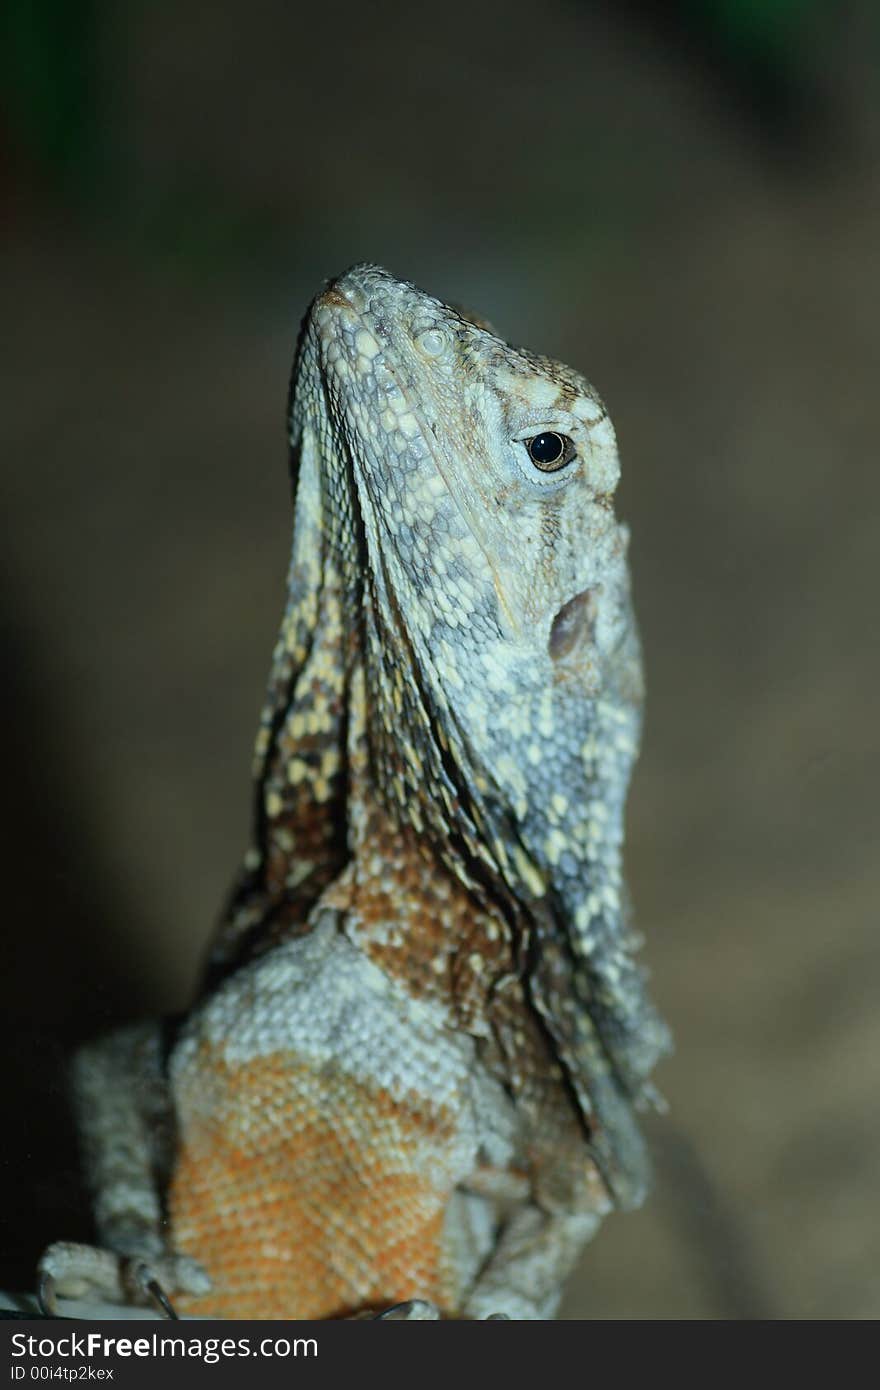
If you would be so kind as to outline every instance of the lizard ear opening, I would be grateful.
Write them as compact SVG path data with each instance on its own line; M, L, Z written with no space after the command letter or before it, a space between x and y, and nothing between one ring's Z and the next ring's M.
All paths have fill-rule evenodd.
M551 625L548 646L549 655L554 662L559 661L570 655L582 639L592 633L596 617L596 595L594 590L588 589L577 594L560 608L556 614Z

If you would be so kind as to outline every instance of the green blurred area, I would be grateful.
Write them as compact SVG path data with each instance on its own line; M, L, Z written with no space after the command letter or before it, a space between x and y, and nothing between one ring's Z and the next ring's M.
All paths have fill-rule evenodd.
M113 70L113 54L103 48L101 23L102 12L97 0L4 0L1 47L3 106L11 145L20 150L46 180L65 195L78 200L93 196L106 165L108 146L106 103L109 73Z
M13 176L74 209L103 212L170 258L207 269L231 262L272 243L272 216L246 203L229 203L216 183L191 169L182 177L144 184L117 117L125 104L127 28L141 7L133 3L102 4L100 0L5 0L2 24L2 106ZM758 81L766 91L791 94L810 84L822 62L828 34L841 8L838 0L671 0L666 5L623 4L617 7L617 23L637 29L660 25L668 35L722 63L727 81L731 75L747 95ZM594 6L573 4L588 15Z
M783 69L797 62L805 46L818 39L817 19L838 9L839 0L683 0L682 7L696 24L717 35L719 43L727 47L736 60L746 63L759 59Z

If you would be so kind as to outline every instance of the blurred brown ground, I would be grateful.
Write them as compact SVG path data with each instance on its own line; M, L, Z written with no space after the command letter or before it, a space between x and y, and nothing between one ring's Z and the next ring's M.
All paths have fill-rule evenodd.
M22 1201L0 1245L19 1285L44 1240L82 1233L68 1217L73 1180L54 1067L68 1040L142 1010L183 1008L247 830L249 753L281 600L290 526L283 420L288 367L299 316L323 277L366 258L485 313L510 337L579 365L606 396L618 429L650 693L645 747L630 801L628 868L657 998L676 1033L677 1052L657 1076L672 1113L651 1123L659 1181L645 1212L605 1223L564 1303L566 1317L876 1317L880 1312L878 912L878 551L880 532L878 344L880 141L870 70L857 41L840 38L827 59L839 78L828 127L818 140L766 139L693 60L646 25L567 4L448 5L438 34L398 6L340 4L309 20L266 0L244 25L234 6L159 2L107 37L125 57L110 111L129 174L125 224L66 214L33 194L17 198L0 270L7 324L1 442L7 525L1 614L12 655L4 749L10 817L4 1002L7 1065L23 1097L14 1104L4 1160ZM236 248L195 264L192 251L229 218L244 217Z

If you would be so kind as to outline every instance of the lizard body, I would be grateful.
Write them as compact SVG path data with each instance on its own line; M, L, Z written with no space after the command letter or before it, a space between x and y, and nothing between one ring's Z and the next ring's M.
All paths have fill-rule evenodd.
M629 598L625 532L612 513L618 466L613 430L597 393L570 368L505 344L485 325L373 267L357 266L326 288L310 307L300 335L289 403L296 515L288 597L256 748L256 831L235 896L215 941L202 998L168 1040L149 1024L84 1049L74 1081L102 1248L56 1245L44 1256L41 1273L63 1293L95 1287L111 1298L143 1297L147 1270L190 1312L228 1317L340 1317L425 1298L449 1315L552 1317L568 1270L607 1209L641 1202L648 1170L633 1108L652 1097L647 1075L669 1042L634 964L621 875L624 799L638 743L642 687L638 640Z

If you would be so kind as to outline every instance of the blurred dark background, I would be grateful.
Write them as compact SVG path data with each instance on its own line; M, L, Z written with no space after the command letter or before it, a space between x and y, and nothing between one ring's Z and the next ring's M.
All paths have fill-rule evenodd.
M306 8L280 0L6 1L2 30L3 398L0 432L5 523L0 614L6 637L4 948L2 954L5 1088L0 1282L23 1288L46 1241L87 1235L57 1067L70 1043L133 1014L184 1007L247 831L251 743L281 603L290 529L284 426L286 380L299 317L323 278L365 258L489 316L510 338L578 364L606 396L618 429L650 693L646 742L629 806L629 873L657 998L676 1032L677 1053L657 1075L672 1112L651 1125L659 1178L646 1211L606 1222L563 1306L567 1317L876 1317L880 1312L878 905L880 422L877 327L880 304L880 10L869 0L680 0L664 4L455 0L438 7L349 0Z

